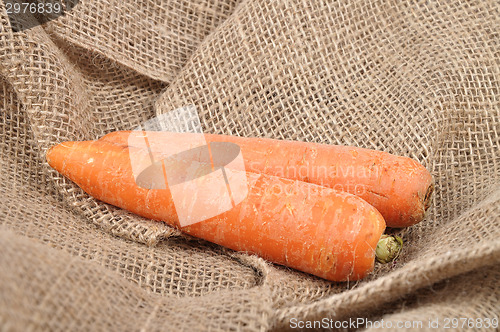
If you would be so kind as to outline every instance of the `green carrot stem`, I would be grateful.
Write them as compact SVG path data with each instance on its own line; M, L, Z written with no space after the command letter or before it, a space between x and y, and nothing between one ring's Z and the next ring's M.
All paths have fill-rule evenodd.
M383 234L378 242L376 249L376 260L381 263L388 263L393 261L400 255L403 245L403 241L400 237L396 236L389 235Z

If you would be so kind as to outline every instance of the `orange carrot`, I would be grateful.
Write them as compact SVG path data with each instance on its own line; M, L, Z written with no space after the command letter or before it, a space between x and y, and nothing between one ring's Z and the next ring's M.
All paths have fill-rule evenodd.
M191 235L216 243L234 250L256 254L270 261L303 271L333 281L356 280L364 277L373 270L377 244L385 228L384 219L377 210L360 198L350 194L308 183L268 175L227 169L228 184L243 174L246 179L247 194L241 201L226 211L202 221L182 227L177 212L184 210L195 213L191 202L196 201L204 208L217 208L224 193L211 178L198 177L195 183L213 189L207 192L199 192L196 188L182 192L182 198L174 202L173 191L168 184L163 189L147 188L138 185L131 166L132 159L146 165L151 155L142 148L102 141L65 142L51 148L47 153L48 164L73 181L86 192L95 198L145 217L165 222ZM181 160L180 165L160 163L163 173L167 167L184 171L186 166ZM161 160L159 155L154 153L156 160Z
M205 134L206 142L232 142L240 147L247 171L272 175L311 183L351 193L362 198L379 210L383 216L388 227L405 227L413 225L423 220L425 212L429 208L433 185L432 176L421 164L411 158L393 155L385 152L349 146L339 146L262 138L247 138L223 135ZM147 132L150 140L167 142L174 142L180 147L190 146L194 134L185 133ZM144 135L139 131L117 131L104 136L100 140L124 144L133 136Z

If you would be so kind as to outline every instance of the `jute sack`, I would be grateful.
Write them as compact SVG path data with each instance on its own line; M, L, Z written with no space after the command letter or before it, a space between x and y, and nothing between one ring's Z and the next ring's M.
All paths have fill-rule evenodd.
M65 15L25 31L12 32L12 26L27 23L10 21L0 0L0 192L0 325L3 330L143 330L277 330L293 328L295 322L328 320L334 323L364 318L373 322L411 322L430 331L429 321L464 317L483 321L499 315L500 247L500 122L498 34L500 5L493 1L453 1L440 4L403 1L196 1L81 1ZM414 158L424 164L434 176L436 189L428 216L421 224L402 230L387 230L403 237L406 244L402 256L392 265L378 266L368 278L360 282L334 283L269 263L257 257L231 251L203 241L186 237L164 224L144 219L94 199L46 165L44 154L50 146L65 140L95 139L113 130L131 129L149 119L187 105L196 105L205 132L287 139L368 147ZM25 16L24 20L47 20L39 16ZM369 323L347 329L370 329ZM370 325L373 330L390 328Z

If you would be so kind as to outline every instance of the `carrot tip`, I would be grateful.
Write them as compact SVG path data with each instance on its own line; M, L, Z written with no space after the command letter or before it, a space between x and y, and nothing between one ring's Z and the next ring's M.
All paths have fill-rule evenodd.
M400 254L403 246L403 241L400 237L396 236L390 236L385 234L381 236L381 237L377 245L376 250L376 260L381 263L385 264L395 260Z
M54 148L58 145L54 145L52 146L47 150L46 155L46 160L48 164L52 167L53 164L52 161L53 152Z

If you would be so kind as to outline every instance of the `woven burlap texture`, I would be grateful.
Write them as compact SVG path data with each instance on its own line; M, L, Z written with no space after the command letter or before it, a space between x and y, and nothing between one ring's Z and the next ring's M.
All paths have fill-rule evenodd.
M410 1L281 1L245 0L97 1L81 0L68 14L19 33L11 28L24 23L10 21L0 0L0 247L0 325L2 330L98 330L147 331L240 330L259 331L288 329L291 319L306 320L364 318L389 321L424 321L457 317L492 318L499 313L500 283L500 80L499 45L500 5L495 1L414 2ZM205 132L360 146L412 157L427 167L434 177L436 189L427 218L416 226L392 232L402 236L406 244L403 254L393 265L378 265L368 278L359 282L333 283L188 237L161 223L147 220L94 199L46 165L44 154L50 146L65 140L95 139L113 130L132 129L146 120L186 105L196 105ZM44 20L37 16L25 20Z

